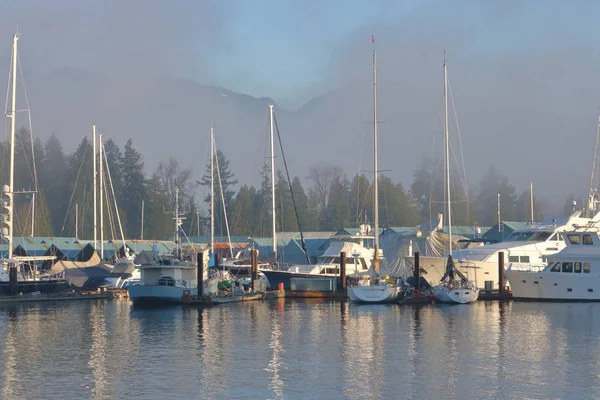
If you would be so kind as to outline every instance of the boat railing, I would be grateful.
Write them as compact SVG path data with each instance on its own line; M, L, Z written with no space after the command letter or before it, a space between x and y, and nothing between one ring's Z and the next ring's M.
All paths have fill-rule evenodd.
M177 280L173 279L165 279L165 277L154 279L150 282L139 282L138 285L155 286L169 286L174 287L187 288L192 289L197 287L195 282L178 279Z
M546 265L539 264L523 263L518 263L514 262L508 264L507 270L519 271L528 272L539 272L543 270L546 266Z

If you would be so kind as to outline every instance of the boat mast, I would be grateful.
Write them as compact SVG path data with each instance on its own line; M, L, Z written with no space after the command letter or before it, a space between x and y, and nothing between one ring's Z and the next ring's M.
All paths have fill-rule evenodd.
M590 187L588 199L588 217L593 217L593 213L595 213L597 209L598 196L598 189L596 172L597 166L597 159L599 150L600 140L600 115L598 118L596 138L592 168L590 183Z
M374 234L375 238L373 268L376 273L379 269L379 256L378 252L379 246L379 223L378 200L378 155L377 151L378 147L378 135L377 112L377 83L376 60L375 41L372 35L373 51L373 123L374 145L374 176L373 180L374 212Z
M211 176L210 183L211 181L210 202L210 215L211 213L210 227L211 231L210 235L211 245L211 251L214 256L214 194L214 152L215 148L214 141L214 125L211 120L210 136L211 158Z
M97 197L97 185L96 162L96 125L94 124L92 125L93 147L93 235L94 249L97 250L97 205L96 201Z
M176 256L179 260L181 256L180 253L181 246L180 245L180 238L179 227L180 223L179 212L179 190L177 182L175 182L175 186L174 190L175 196L175 207L174 211L175 229L175 236Z
M534 204L533 189L533 185L531 181L530 183L530 202L531 218L531 222L533 225L534 221Z
M8 218L7 222L8 232L6 236L8 247L8 259L12 259L13 255L13 225L14 207L13 203L14 187L14 173L15 139L16 117L16 87L18 52L18 43L19 33L13 35L12 85L11 102L11 110L10 114L11 124L10 149L9 183L8 190L4 194L7 198L8 202L7 207Z
M270 146L271 156L270 167L271 183L272 217L272 236L273 258L273 262L277 262L277 245L276 222L275 185L274 154L274 122L273 109L274 105L269 105L270 129Z
M451 212L451 201L450 178L450 169L449 146L448 110L447 87L447 66L444 52L444 61L443 65L444 77L444 127L445 149L445 181L446 187L447 209L447 213L448 233L449 237L448 244L448 254L452 256L452 235Z
M98 137L98 150L99 172L99 201L100 209L99 207L100 229L100 247L101 259L104 259L104 239L103 208L103 192L104 188L103 175L103 150L102 133L100 133Z

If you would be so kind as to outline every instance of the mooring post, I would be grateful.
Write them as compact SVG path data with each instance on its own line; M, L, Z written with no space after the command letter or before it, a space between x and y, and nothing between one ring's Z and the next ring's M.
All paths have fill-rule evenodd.
M251 252L251 283L252 291L254 294L255 288L255 280L258 280L258 250L254 249Z
M345 294L347 289L346 274L346 252L341 252L340 255L340 270L341 288L344 294Z
M10 292L13 296L17 294L17 275L18 275L16 266L12 263L9 268L9 286Z
M197 274L197 283L198 299L201 299L204 295L204 281L206 268L205 261L205 251L197 253L197 265L198 269Z
M415 251L414 256L414 265L413 276L415 280L415 289L420 292L420 253Z
M505 284L504 277L504 252L502 251L498 253L498 266L499 286L499 292L500 294L504 293L504 288Z

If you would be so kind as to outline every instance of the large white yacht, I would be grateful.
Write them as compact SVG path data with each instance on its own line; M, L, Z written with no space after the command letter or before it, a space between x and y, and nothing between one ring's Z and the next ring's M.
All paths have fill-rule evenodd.
M559 252L549 257L549 262L543 270L538 272L530 272L517 269L513 269L513 265L509 265L505 272L506 276L510 283L514 299L536 300L573 301L600 301L600 243L599 230L593 223L589 226L572 231L563 233L566 240L566 247Z
M550 219L538 224L534 224L524 229L516 230L502 242L471 248L467 248L453 251L454 262L458 268L469 273L470 277L478 287L483 287L485 281L493 281L495 290L499 286L498 264L498 256L500 252L505 252L505 265L512 263L514 269L520 269L524 271L533 272L542 270L547 263L548 256L555 254L566 247L564 232L572 231L577 228L587 226L600 218L600 213L590 219L581 217L581 211L577 211L567 218ZM445 271L446 259L441 257L422 257L420 259L421 268L425 271L424 276L430 283L437 283L442 277ZM406 258L412 265L412 257Z

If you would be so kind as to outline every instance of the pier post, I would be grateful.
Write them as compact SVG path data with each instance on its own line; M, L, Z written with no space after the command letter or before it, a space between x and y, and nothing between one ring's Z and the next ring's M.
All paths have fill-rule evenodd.
M415 290L420 291L420 253L415 251L414 256L414 265L413 276L415 280Z
M16 295L17 293L17 269L15 265L11 264L9 268L9 284L10 294L12 295Z
M499 286L499 292L500 294L504 293L505 280L504 277L504 252L502 251L498 253L498 266Z
M252 291L254 294L255 288L255 280L258 280L258 250L254 249L251 252L251 283Z
M344 294L345 294L347 289L346 274L346 252L341 252L340 255L340 272L341 288Z
M204 252L197 253L197 266L198 268L197 279L198 299L201 299L204 295L204 282L206 269L205 256L206 251L202 251Z

